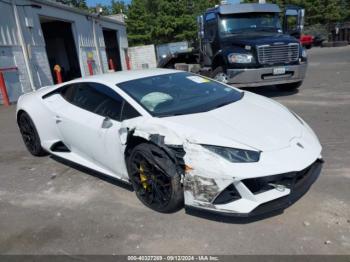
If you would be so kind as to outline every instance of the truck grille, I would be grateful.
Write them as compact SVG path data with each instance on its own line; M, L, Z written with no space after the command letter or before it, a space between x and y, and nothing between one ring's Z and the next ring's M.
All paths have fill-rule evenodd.
M299 55L299 44L297 43L290 43L292 44L272 45L267 45L257 46L257 50L258 58L260 64L285 64L298 61Z

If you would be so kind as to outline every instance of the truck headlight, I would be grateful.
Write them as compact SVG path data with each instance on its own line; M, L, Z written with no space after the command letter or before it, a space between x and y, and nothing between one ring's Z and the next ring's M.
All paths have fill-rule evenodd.
M249 150L232 148L224 147L209 145L202 145L202 146L210 151L219 155L229 161L233 163L241 163L258 162L260 158L260 153L262 152L253 151Z
M302 56L303 58L307 58L307 52L305 48L302 48Z
M231 63L239 63L244 64L253 63L255 60L253 55L251 54L244 54L236 53L232 53L228 55L228 61Z

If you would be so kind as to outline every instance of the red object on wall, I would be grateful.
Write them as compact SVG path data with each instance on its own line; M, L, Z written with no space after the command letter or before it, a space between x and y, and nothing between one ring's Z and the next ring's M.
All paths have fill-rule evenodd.
M63 82L62 77L61 71L61 67L59 65L55 65L54 69L56 76L57 84L59 84Z
M112 59L109 59L109 69L115 71L115 68L114 63Z
M125 50L125 57L127 68L127 70L131 70L130 59L128 55L127 50Z
M87 60L88 69L89 71L89 75L93 75L94 74L93 71L93 64L92 66L93 60Z
M0 68L0 91L2 95L4 107L5 105L6 107L10 105L10 103L8 95L5 81L4 77L3 72L13 71L19 69L16 67L10 67L6 68Z

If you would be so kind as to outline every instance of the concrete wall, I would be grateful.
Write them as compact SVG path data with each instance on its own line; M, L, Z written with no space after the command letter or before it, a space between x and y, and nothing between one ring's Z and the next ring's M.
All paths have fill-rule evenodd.
M119 44L122 67L123 71L127 69L124 53L128 46L125 24L121 22L107 18L92 17L86 13L76 9L59 4L41 0L16 0L17 7L19 15L25 43L25 47L28 51L28 56L34 84L34 89L53 84L50 68L46 53L45 44L40 22L40 17L70 22L71 23L82 76L88 75L87 57L88 53L92 53L95 61L94 68L95 74L108 72L108 66L103 35L102 28L107 28L116 30ZM1 1L0 6L1 13L0 18L0 67L14 66L18 66L18 71L4 74L10 99L15 102L20 94L28 92L32 90L29 79L28 71L25 64L23 49L20 43L15 21L14 11L10 0L6 0L9 4ZM97 48L95 44L93 32L93 21L95 21ZM43 8L38 9L28 6L20 6L20 5L37 4ZM97 49L100 54L100 60L98 56ZM17 84L15 80L17 77Z

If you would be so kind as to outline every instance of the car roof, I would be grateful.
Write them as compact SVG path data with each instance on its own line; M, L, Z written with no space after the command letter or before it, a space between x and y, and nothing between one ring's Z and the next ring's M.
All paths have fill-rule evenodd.
M104 82L114 86L120 83L133 80L154 76L167 74L183 72L181 71L170 69L146 69L144 70L135 70L121 71L115 72L96 75L83 77L83 78L76 79L71 82L87 81L100 82Z

